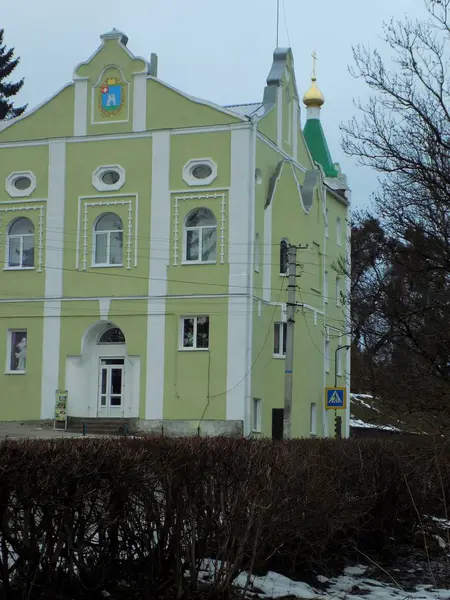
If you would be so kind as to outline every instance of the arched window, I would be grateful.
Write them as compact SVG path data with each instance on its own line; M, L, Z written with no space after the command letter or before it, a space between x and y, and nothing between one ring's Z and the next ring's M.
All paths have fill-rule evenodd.
M185 262L192 262L201 263L210 262L216 262L217 230L217 223L214 215L208 208L196 208L189 213L186 219L185 230Z
M97 344L125 344L126 342L124 334L120 328L113 327L106 330L100 337Z
M100 216L96 222L94 228L94 265L99 266L121 266L123 258L123 226L122 221L119 216L113 213L107 213Z
M8 267L15 268L27 268L34 266L34 224L27 218L22 217L17 219L11 223L8 231L7 260Z
M260 254L261 256L260 238L259 233L256 233L255 236L254 258L254 271L259 273L260 269Z
M289 245L287 240L283 239L280 243L280 275L286 275L288 270L288 260L289 262L288 249Z

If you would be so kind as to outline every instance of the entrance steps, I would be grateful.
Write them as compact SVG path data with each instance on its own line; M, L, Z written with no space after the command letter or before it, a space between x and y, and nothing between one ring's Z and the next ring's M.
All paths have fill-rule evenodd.
M68 417L67 426L67 431L74 433L80 433L111 436L122 436L133 433L135 429L135 419L117 418L95 418L73 417Z

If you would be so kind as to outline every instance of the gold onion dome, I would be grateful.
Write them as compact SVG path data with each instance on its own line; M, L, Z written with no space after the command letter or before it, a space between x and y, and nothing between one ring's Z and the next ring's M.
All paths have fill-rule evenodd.
M320 107L325 103L325 99L322 93L318 87L316 83L316 78L314 75L312 78L312 83L310 88L305 94L303 98L303 103L308 107Z

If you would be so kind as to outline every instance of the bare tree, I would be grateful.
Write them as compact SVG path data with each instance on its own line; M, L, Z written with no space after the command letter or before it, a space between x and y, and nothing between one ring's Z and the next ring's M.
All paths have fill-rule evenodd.
M392 21L384 26L384 41L391 54L389 58L360 46L354 48L354 76L363 78L373 93L367 104L358 104L360 115L343 127L345 152L381 173L380 184L371 215L365 215L357 226L364 230L372 218L383 233L377 237L376 259L364 269L365 279L356 279L360 266L358 257L352 269L353 282L352 302L364 303L369 312L359 326L364 335L356 334L359 349L370 356L372 386L400 415L409 414L435 429L450 428L450 104L449 48L450 38L450 0L425 0L428 16L425 21Z

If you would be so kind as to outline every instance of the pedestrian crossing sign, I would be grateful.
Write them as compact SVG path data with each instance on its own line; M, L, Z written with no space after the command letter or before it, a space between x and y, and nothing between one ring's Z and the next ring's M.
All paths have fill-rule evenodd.
M325 390L325 401L326 409L332 410L341 409L346 409L346 387L326 387Z

